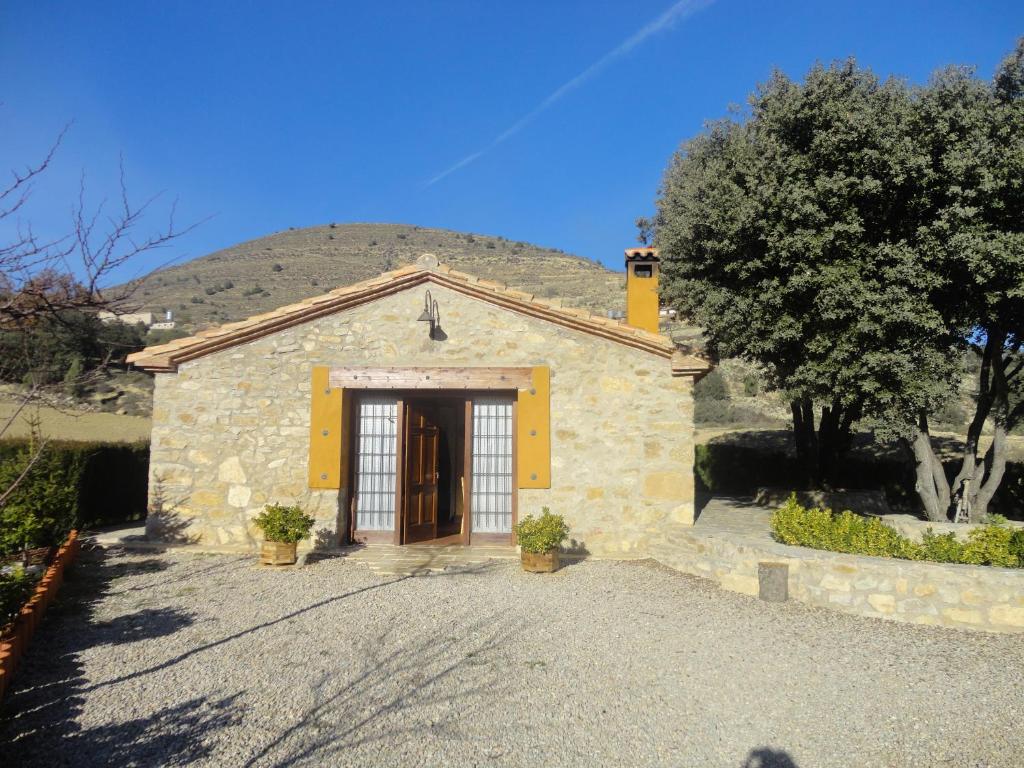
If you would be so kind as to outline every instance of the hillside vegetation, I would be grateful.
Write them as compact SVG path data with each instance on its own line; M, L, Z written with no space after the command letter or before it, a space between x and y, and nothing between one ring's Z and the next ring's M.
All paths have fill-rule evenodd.
M542 297L560 297L570 305L602 313L625 309L625 276L588 259L547 248L501 238L408 225L358 224L334 224L284 231L249 241L151 274L144 279L133 296L133 308L162 312L170 309L181 327L188 331L235 320L272 309L380 274L413 261L424 252L434 253L441 262L483 278L497 280ZM610 244L610 254L618 254L617 244Z

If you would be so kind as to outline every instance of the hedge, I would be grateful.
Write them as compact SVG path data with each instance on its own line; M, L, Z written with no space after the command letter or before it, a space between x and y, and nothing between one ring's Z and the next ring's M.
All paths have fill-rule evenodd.
M46 443L43 453L0 510L0 555L12 551L18 541L36 546L56 545L64 539L72 528L84 528L144 519L147 507L149 443L55 442ZM6 488L21 472L31 454L27 440L0 440L0 487Z
M794 493L772 516L771 529L775 539L785 544L843 553L914 560L1019 568L1024 566L1024 529L1010 528L1002 521L971 529L966 542L959 541L954 533L936 534L929 527L920 543L912 541L875 517L865 517L846 511L835 513L827 509L800 506Z

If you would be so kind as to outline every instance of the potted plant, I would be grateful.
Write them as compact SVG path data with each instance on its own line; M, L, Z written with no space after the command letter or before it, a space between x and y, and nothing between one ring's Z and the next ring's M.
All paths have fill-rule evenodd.
M551 514L548 508L544 506L543 513L538 519L531 515L519 522L515 528L516 539L521 549L521 560L523 569L528 572L537 573L548 573L556 571L559 567L559 547L568 535L568 527L561 515Z
M301 507L270 504L255 518L254 523L263 533L265 541L262 543L260 563L272 565L285 565L294 564L297 559L297 543L308 536L315 522L314 518L304 513Z

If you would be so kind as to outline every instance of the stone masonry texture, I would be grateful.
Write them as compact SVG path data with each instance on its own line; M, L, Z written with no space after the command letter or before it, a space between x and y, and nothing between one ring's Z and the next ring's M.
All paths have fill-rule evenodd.
M728 590L754 596L759 595L761 566L766 565L785 565L788 571L787 590L789 599L822 608L881 619L970 630L1017 633L1024 632L1024 573L1021 569L911 561L835 553L778 544L763 537L755 539L732 533L716 536L701 532L699 524L696 528L677 527L668 533L664 544L652 554L660 562L676 570L712 580Z
M570 549L604 556L645 557L663 540L669 527L692 524L694 511L692 378L671 376L669 360L616 343L510 311L434 284L430 291L438 303L446 341L430 341L425 323L416 321L423 307L424 286L381 297L375 301L182 364L176 373L157 373L154 400L148 533L153 538L187 541L214 548L254 548L260 537L251 520L269 503L300 504L318 519L312 544L335 545L344 524L349 491L312 491L306 486L312 366L550 366L552 488L519 491L518 515L539 514L543 506L565 516L571 531Z

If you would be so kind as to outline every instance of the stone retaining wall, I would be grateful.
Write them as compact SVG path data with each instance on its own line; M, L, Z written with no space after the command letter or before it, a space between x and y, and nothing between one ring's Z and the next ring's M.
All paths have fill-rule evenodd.
M852 614L912 623L998 632L1024 632L1024 569L942 564L842 554L782 545L767 541L730 536L715 536L678 528L669 534L667 544L654 555L660 562L679 571L714 580L725 589L755 596L759 593L758 565L762 562L783 563L789 566L788 590L790 599Z

